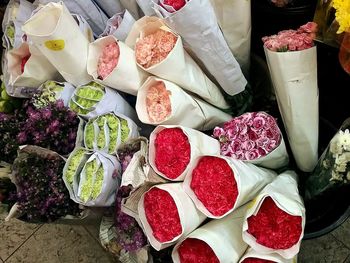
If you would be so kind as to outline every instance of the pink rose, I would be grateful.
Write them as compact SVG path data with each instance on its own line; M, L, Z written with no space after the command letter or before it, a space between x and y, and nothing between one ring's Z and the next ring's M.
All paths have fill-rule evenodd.
M242 149L248 151L250 151L254 149L256 145L254 141L250 140L243 142L241 146Z
M266 122L264 118L262 117L255 117L253 121L253 127L251 127L257 130L261 129L264 126Z
M233 153L234 151L234 153L237 152L241 151L241 147L244 145L240 142L242 141L236 140L234 142L233 140L230 144L230 147Z
M259 152L257 149L253 149L255 150L247 151L245 154L245 159L248 160L254 160L260 157Z
M223 128L219 127L215 127L213 131L213 135L215 138L219 138L220 136L225 135L225 130Z

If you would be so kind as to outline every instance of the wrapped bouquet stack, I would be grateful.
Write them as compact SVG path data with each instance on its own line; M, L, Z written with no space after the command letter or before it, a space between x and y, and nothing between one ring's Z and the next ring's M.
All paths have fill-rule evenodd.
M83 219L98 207L102 218L100 232L101 244L121 262L153 262L158 262L161 252L167 249L168 261L183 263L202 262L293 262L299 251L305 228L305 208L298 190L298 178L287 151L289 141L298 169L311 172L317 163L318 121L318 98L314 36L317 26L312 23L263 39L269 68L287 136L283 139L283 127L279 127L277 119L263 109L233 116L234 109L246 103L249 85L250 49L250 1L198 0L176 0L116 1L116 5L109 6L110 1L55 1L37 0L33 4L23 0L10 0L3 23L5 53L2 63L4 88L7 96L23 98L23 103L12 112L0 114L0 161L5 161L12 170L8 175L16 187L15 202L7 218L20 217L27 221L46 222ZM344 171L338 176L332 176L332 180L346 180ZM310 195L317 190L310 188Z

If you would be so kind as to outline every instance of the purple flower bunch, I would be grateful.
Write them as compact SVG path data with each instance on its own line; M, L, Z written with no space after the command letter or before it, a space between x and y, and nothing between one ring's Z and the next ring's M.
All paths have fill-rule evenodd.
M58 101L48 103L46 107L42 108L36 108L32 103L27 103L26 108L26 118L17 137L19 144L29 144L36 145L50 149L64 155L69 154L74 149L75 145L79 121L76 113L65 107L62 100L56 100Z
M117 191L116 204L116 213L115 224L117 235L117 240L120 245L127 251L135 251L141 248L147 244L147 239L143 232L143 231L134 218L126 214L121 211L121 205L122 199L128 196L133 187L123 186Z
M223 124L223 128L219 127L214 128L213 137L218 139L220 143L222 155L232 157L241 160L254 160L267 155L280 145L282 137L276 121L272 116L264 112L254 112L250 113L246 113L231 120Z
M118 157L122 167L122 174L124 173L127 167L131 161L133 156L136 152L140 150L140 143L139 141L135 141L135 142L124 145L123 148L119 149L117 152Z
M44 157L32 152L21 151L15 161L13 167L15 183L17 187L17 191L16 200L21 212L25 214L28 221L41 222L50 222L69 214L70 215L77 215L79 211L78 205L71 200L62 178L64 164L65 164L64 160L56 153L48 155ZM45 149L40 148L40 149L45 151Z
M299 51L303 50L308 49L314 46L314 41L318 28L317 24L313 22L309 22L302 26L297 30L284 30L275 35L270 36L266 36L262 38L265 47L272 51L282 52L293 51Z

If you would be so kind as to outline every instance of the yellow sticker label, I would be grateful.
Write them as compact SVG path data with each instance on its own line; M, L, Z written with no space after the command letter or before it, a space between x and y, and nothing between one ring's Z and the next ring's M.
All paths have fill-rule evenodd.
M65 41L63 40L50 40L45 42L45 46L49 49L55 51L59 51L64 49L65 45Z

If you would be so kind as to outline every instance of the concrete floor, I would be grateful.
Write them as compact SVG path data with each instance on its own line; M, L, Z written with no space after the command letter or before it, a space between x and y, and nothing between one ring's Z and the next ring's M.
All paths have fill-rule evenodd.
M98 227L95 225L87 225L83 226L77 225L41 224L30 224L15 220L8 222L4 222L4 213L0 212L0 263L106 263L115 262L111 256L103 250L98 239ZM346 223L331 233L320 238L302 242L302 248L298 262L305 263L350 263L350 219Z

